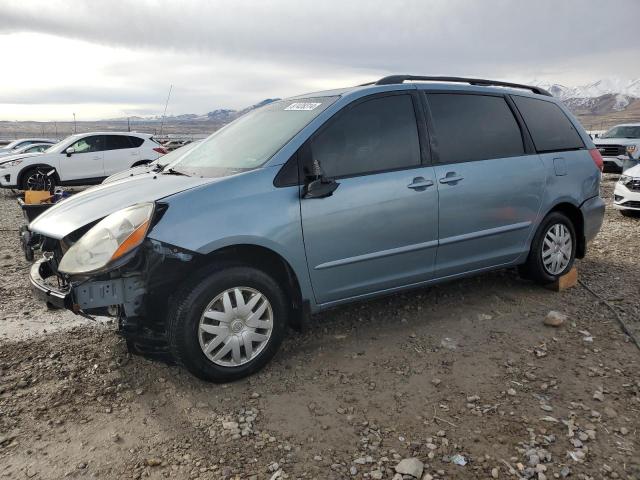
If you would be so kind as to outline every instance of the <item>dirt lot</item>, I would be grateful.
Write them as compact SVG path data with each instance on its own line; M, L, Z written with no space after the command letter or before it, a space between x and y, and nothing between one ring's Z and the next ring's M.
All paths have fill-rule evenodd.
M304 334L291 333L277 357L264 371L248 379L227 385L206 384L170 364L130 355L110 324L97 324L60 312L50 312L31 299L26 280L28 265L20 256L16 230L21 218L13 198L0 192L0 264L3 280L0 292L0 478L180 478L275 479L392 478L400 460L415 457L425 465L422 474L419 462L403 462L414 475L430 478L640 478L640 351L622 334L612 312L582 286L557 294L519 279L513 271L498 272L335 310L316 317L317 323ZM609 301L636 333L640 333L638 245L640 240L640 219L624 217L608 207L604 226L585 259L577 263L581 280ZM558 329L542 323L551 309L568 316ZM606 175L602 195L610 200L615 176Z

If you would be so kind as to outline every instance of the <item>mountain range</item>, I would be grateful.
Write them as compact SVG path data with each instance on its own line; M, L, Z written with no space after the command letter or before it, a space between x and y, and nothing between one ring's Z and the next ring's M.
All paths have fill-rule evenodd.
M578 86L571 86L534 80L527 83L538 86L546 89L554 96L562 100L584 125L588 129L604 129L614 124L632 121L640 121L640 78L629 80L625 80L618 78L604 78L587 84ZM210 128L214 129L232 121L247 112L277 100L273 98L267 98L260 102L240 110L221 108L212 110L205 114L185 114L169 116L164 119L164 124L170 124L175 126L192 127L197 124L206 129ZM152 124L156 124L162 121L161 115L151 117L129 117L132 122ZM110 119L110 121L126 121L126 118Z
M612 124L633 121L640 121L640 78L629 80L625 80L618 78L605 78L580 86L569 86L553 83L534 81L529 83L546 89L554 96L562 100L574 114L578 117L585 127L592 129L605 127Z

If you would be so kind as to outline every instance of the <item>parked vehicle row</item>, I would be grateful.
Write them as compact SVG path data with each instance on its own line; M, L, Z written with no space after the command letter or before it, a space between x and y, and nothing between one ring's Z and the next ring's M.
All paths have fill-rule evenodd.
M0 162L2 158L13 155L35 153L39 153L43 152L51 147L55 143L31 143L29 144L25 144L12 150L4 151L6 152L0 151Z
M609 130L595 141L596 146L603 157L605 172L621 173L628 168L637 164L640 160L640 123L629 123L615 126Z
M87 315L106 314L117 316L121 331L136 348L166 348L177 361L202 379L226 382L256 372L276 353L288 326L300 327L312 314L338 305L501 268L518 266L523 276L541 284L555 281L571 269L575 258L582 258L603 221L604 204L598 193L603 160L588 134L562 104L540 88L485 80L435 77L392 76L358 87L309 94L277 101L248 113L175 158L169 165L127 173L66 199L40 215L28 227L44 256L31 268L30 279L36 294L51 304ZM77 157L79 144L57 146L60 163L54 166L63 180L65 161ZM20 183L15 173L10 176L12 184Z
M52 146L42 153L20 152L0 158L0 187L11 188L52 190L57 185L86 185L100 183L104 178L132 167L153 162L167 151L156 142L150 134L127 132L93 132L73 135Z
M24 138L15 140L8 144L0 148L0 157L1 157L18 153L23 153L25 150L34 145L48 145L50 146L58 142L57 140L40 138Z

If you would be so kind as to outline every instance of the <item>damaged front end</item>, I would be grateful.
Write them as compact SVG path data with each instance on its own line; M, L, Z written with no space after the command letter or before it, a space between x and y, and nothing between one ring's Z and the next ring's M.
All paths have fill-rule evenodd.
M42 236L39 248L44 256L32 265L30 279L35 294L51 306L68 309L79 315L91 318L95 315L117 317L119 330L127 338L129 345L150 353L160 353L166 350L165 331L165 320L171 296L176 285L186 276L192 265L195 254L148 238L147 234L162 214L162 210L155 209L145 217L137 218L130 216L108 225L109 216L96 224L87 226L60 240ZM102 254L104 259L95 259Z

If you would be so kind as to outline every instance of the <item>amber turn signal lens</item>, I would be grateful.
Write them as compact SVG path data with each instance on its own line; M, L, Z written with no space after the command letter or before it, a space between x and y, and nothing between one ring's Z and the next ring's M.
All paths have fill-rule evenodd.
M149 224L149 219L143 223L130 234L124 242L120 245L111 258L111 261L115 260L119 258L141 244L144 239L146 235Z

